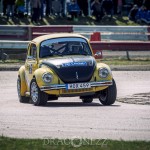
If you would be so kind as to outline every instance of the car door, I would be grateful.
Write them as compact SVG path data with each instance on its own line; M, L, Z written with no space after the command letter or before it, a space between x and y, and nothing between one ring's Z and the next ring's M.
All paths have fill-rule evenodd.
M34 71L38 68L37 55L37 47L34 43L30 43L32 44L29 44L28 49L27 58L25 64L25 76L28 87L28 92L30 88L30 83L33 77Z

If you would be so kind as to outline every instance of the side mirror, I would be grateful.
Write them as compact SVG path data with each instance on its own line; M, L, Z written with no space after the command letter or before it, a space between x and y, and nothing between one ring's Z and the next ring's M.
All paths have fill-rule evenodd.
M97 59L102 59L102 51L97 51L94 56L96 60Z

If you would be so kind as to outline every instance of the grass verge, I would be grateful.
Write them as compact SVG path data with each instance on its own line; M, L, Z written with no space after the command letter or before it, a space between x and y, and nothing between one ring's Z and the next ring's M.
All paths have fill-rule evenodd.
M108 65L150 65L150 59L148 58L133 58L130 60L128 60L124 58L118 59L119 58L114 58L110 59L112 58L108 58L106 59L102 59L101 62L106 63Z
M104 63L108 65L150 65L150 58L134 58L130 60L128 60L124 58L107 58L97 61L100 62ZM13 65L18 64L22 65L26 62L22 60L17 60L17 59L15 60L7 60L4 62L3 63L0 59L0 65Z
M0 139L0 149L3 150L29 150L27 149L36 150L67 150L71 149L72 150L76 149L81 150L149 150L150 148L150 142L142 141L120 141L108 140L100 139L102 140L83 139L41 139L18 139L5 137L1 136Z

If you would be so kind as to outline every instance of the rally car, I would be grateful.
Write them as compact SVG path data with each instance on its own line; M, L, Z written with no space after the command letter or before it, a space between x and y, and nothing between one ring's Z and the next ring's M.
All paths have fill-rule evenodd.
M113 78L111 70L109 66L103 63L97 63L94 57L93 52L88 40L83 36L77 34L65 33L55 34L41 36L36 38L29 42L27 53L27 57L25 63L25 65L21 66L18 72L17 86L18 96L21 103L29 102L29 100L36 106L42 105L46 105L47 101L56 100L60 97L72 97L77 96L81 99L83 103L91 103L94 98L98 98L103 105L110 105L114 103L116 99L117 91L115 82Z

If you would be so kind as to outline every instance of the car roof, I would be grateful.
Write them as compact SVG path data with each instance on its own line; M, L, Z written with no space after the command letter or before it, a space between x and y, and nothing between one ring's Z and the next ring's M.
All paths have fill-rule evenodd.
M49 34L41 36L38 37L32 40L32 42L36 43L40 43L45 40L49 39L58 38L62 38L65 37L63 38L67 37L71 37L78 38L76 37L81 38L83 38L87 40L87 41L89 40L85 37L79 34L69 33L57 33L53 34Z

